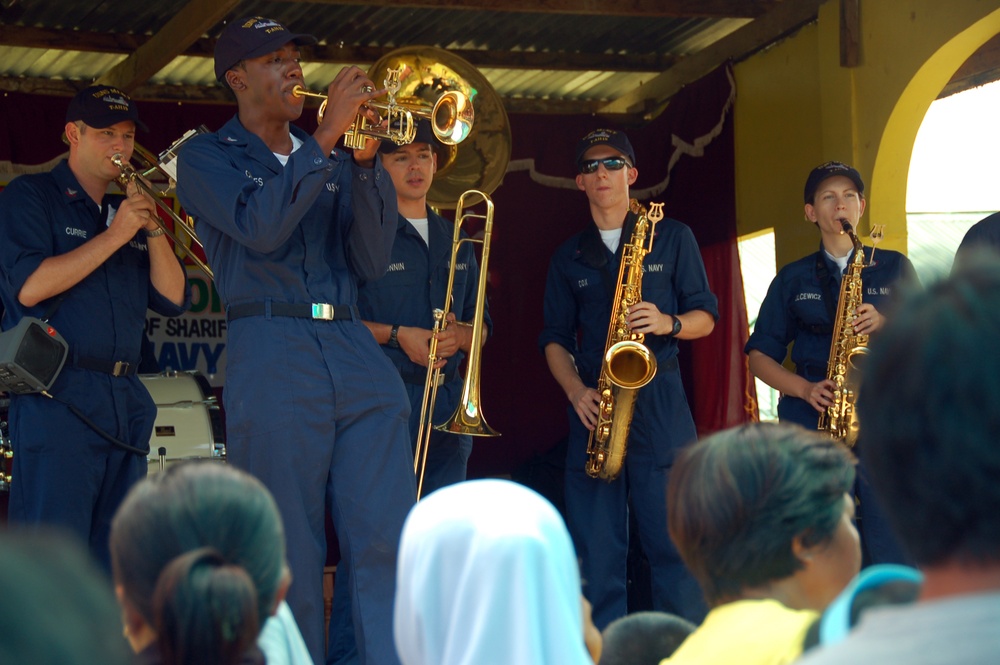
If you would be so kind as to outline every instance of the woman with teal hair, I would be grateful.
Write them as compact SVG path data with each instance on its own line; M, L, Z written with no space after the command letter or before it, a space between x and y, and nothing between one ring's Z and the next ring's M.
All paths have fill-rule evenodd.
M272 496L257 479L232 467L210 461L177 465L134 486L114 518L110 540L114 581L124 617L126 636L144 664L217 665L266 662L257 642L261 626L277 611L291 580L286 564L283 525ZM279 660L268 655L267 662Z

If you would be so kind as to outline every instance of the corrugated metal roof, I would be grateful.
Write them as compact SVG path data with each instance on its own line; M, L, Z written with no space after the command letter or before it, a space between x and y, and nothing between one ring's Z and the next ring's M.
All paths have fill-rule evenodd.
M241 3L228 19L257 15L272 17L295 31L312 32L326 48L327 61L306 66L306 75L316 88L332 78L344 64L367 66L372 62L330 62L339 45L356 55L361 48L388 49L412 45L426 45L468 53L482 53L485 63L478 66L503 99L608 102L649 81L663 70L664 56L682 57L697 53L751 21L747 17L719 18L517 12L428 7L372 6L323 2L257 0ZM147 0L137 3L83 0L40 2L16 0L8 7L0 4L0 28L20 27L44 31L37 49L12 38L0 39L0 78L25 78L90 82L109 70L163 27L185 5L175 0ZM216 86L210 58L181 54L153 75L148 84L171 86ZM119 50L113 53L83 50L80 43L99 37ZM203 34L206 54L225 23L220 23ZM538 54L551 54L551 66L539 66ZM536 59L524 64L512 60L533 53ZM613 66L601 67L600 59L611 59ZM735 8L742 0L732 0Z

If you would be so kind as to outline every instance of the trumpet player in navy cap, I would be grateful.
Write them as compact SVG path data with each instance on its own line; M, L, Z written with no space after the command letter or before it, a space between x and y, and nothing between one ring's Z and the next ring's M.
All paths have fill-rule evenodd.
M65 364L47 393L53 398L37 393L11 395L10 432L14 451L9 516L11 524L60 526L78 535L99 561L110 567L108 540L111 518L129 488L146 474L148 448L156 412L154 402L136 375L147 308L169 317L182 314L190 300L184 270L156 220L155 203L132 183L126 196L107 193L109 185L122 174L114 159L127 162L133 153L136 128L141 126L136 105L125 92L111 86L90 86L80 91L69 104L64 129L70 155L49 172L17 176L0 195L0 293L5 311L2 326L7 331L26 316L47 319L70 345Z
M357 281L380 277L387 268L398 218L395 191L377 153L379 141L367 138L363 149L345 150L337 144L361 114L376 126L381 118L364 104L381 93L361 68L344 67L327 88L328 107L312 135L291 124L303 111L300 47L316 42L312 36L293 33L274 20L258 16L231 21L222 31L215 49L216 77L236 95L237 114L216 132L196 136L179 153L178 194L205 247L228 318L226 405L228 461L260 478L274 496L285 524L293 582L287 598L315 662L324 662L323 570L327 550L324 511L332 516L343 560L352 573L347 581L355 636L363 663L383 665L399 662L390 639L396 554L402 524L416 494L407 426L410 406L397 372L357 314Z

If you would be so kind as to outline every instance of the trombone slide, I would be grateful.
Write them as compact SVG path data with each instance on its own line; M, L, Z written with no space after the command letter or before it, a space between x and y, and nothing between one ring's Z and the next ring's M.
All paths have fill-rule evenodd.
M485 316L487 270L494 212L493 203L487 193L477 190L469 190L460 197L456 210L449 275L446 290L446 302L443 309L434 309L434 323L430 343L427 369L414 458L414 466L418 481L417 500L421 495L431 429L469 436L496 437L501 435L487 424L482 414L480 395L481 356L483 343L483 324ZM481 263L473 319L470 323L473 329L463 388L457 409L447 421L436 426L431 423L439 384L440 368L434 367L437 362L437 344L439 332L446 327L459 252L462 242L482 243ZM461 237L461 225L470 218L480 218L485 220L482 240ZM486 215L464 212L466 196L480 196L487 204Z

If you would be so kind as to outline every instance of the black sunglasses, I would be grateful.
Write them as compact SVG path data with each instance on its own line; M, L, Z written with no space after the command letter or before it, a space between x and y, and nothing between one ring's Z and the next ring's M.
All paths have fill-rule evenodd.
M619 170L627 166L631 169L631 165L622 157L608 157L610 158L584 160L579 163L579 170L581 174L591 174L596 172L600 164L603 164L606 170L613 171Z

